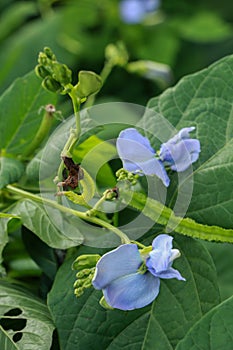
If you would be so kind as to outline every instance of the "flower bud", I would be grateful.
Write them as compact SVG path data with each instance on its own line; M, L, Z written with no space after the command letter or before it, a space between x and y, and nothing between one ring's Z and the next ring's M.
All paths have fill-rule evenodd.
M54 79L63 85L67 85L67 84L71 83L72 79L72 73L70 69L64 64L61 64L57 62L56 62L52 64L53 77Z
M63 89L60 83L55 80L50 76L48 76L43 80L42 85L43 87L48 90L53 92L57 92L58 93L62 91Z
M96 266L96 264L101 257L100 255L96 254L88 254L86 255L82 255L78 257L77 257L72 266L73 269L76 270L82 271L88 268L92 268Z
M35 68L35 72L37 76L44 79L45 78L50 75L49 71L45 69L46 68L42 65L37 65Z
M56 61L56 57L52 51L49 47L45 47L44 49L44 53L47 57L48 58L53 61Z

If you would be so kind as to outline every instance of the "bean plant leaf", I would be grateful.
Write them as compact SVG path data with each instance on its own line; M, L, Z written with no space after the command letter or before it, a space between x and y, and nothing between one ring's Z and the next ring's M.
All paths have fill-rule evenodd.
M45 208L42 204L26 199L20 201L11 209L14 214L18 214L20 216L22 224L34 233L44 242L53 248L64 249L79 245L83 242L83 237L79 230L77 226L72 225L66 215L62 214L58 209L52 208Z
M39 112L41 107L50 103L55 105L56 99L56 95L45 91L41 86L41 81L36 76L34 72L30 72L30 73L21 78L16 79L12 85L6 90L0 98L0 128L1 132L0 143L0 150L6 154L22 155L32 141L37 130L41 122L42 116Z
M23 174L24 170L24 165L19 160L11 158L1 157L0 158L0 189L1 189L8 184L18 181Z
M174 280L163 280L159 296L151 306L128 312L118 310L108 311L100 307L98 303L101 293L90 289L77 300L73 293L73 284L75 280L75 271L70 270L74 258L66 261L58 271L53 287L49 295L48 303L61 340L61 347L66 350L90 348L88 349L120 349L118 348L153 350L157 348L162 350L174 349L179 340L183 338L189 329L209 310L219 303L219 294L214 264L207 251L198 241L180 236L175 236L175 246L181 250L181 258L177 260L174 266L185 276L186 282ZM192 296L192 301L190 304L190 296Z
M0 281L0 322L1 326L7 328L7 323L10 320L14 320L17 325L15 331L13 326L9 330L0 332L0 339L5 340L1 343L1 347L5 343L7 347L4 349L17 349L21 350L28 349L34 350L38 349L43 350L49 350L51 346L54 327L54 325L47 307L42 301L33 295L32 295L16 285L12 285L4 281Z
M13 341L5 330L0 326L0 342L2 349L3 350L18 350L19 348Z
M140 126L144 126L149 131L148 135L154 148L158 147L159 134L162 130L160 124L161 116L165 117L171 124L174 127L178 130L184 127L195 126L197 131L192 136L199 139L201 144L201 151L199 161L193 164L194 176L194 188L191 201L187 215L202 223L221 226L227 228L232 228L233 202L233 188L232 184L233 164L233 116L232 112L233 108L232 102L233 56L228 56L211 65L210 67L199 72L182 78L176 86L167 90L160 96L149 101L148 106L152 111L145 113ZM171 127L166 138L171 137L174 132ZM180 192L185 185L185 182L179 186Z
M232 322L233 306L233 297L230 297L207 313L199 322L192 327L185 337L181 340L175 350L185 350L187 349L198 350L202 348L205 349L217 350L222 349L231 350L233 342L233 326Z

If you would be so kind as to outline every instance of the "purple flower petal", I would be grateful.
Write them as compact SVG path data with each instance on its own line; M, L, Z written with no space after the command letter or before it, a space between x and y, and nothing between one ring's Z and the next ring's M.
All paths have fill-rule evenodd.
M142 263L142 260L136 244L124 244L102 256L102 257L98 262L96 266L96 270L92 282L94 288L99 289L103 289L109 284L120 277L131 274L136 273L138 269Z
M144 307L152 302L157 296L159 292L160 280L152 275L148 272L144 274L137 273L122 277L114 281L103 290L104 297L108 304L114 308L125 310L131 310Z

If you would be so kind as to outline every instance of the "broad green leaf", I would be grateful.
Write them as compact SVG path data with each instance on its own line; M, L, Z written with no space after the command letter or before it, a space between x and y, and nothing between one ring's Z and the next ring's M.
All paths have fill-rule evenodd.
M68 216L61 213L58 209L46 207L40 204L30 200L26 199L18 202L15 207L11 208L12 213L17 214L20 216L22 224L38 236L40 239L51 247L55 248L64 249L79 245L83 242L83 237L80 232L78 227L73 225L69 221Z
M152 350L157 349L166 350L173 349L180 339L184 337L187 332L202 316L206 312L219 303L219 296L215 269L211 258L207 251L198 241L180 236L175 236L175 245L181 252L181 256L174 265L182 274L186 278L186 282L174 280L162 280L160 294L153 304L148 307L128 312L118 310L108 311L100 307L98 303L102 293L90 289L77 300L73 293L73 284L75 280L75 271L70 270L72 263L77 256L72 259L66 261L58 271L53 287L49 295L48 303L61 340L61 347L66 350L91 348L100 349L138 349ZM192 298L190 303L190 295Z
M56 255L55 254L54 249L51 248L42 241L35 235L29 231L30 230L24 228L22 231L22 236L23 242L27 250L31 257L41 269L48 278L49 276L50 280L54 279L56 272L58 268L58 260Z
M11 183L18 181L23 174L24 170L24 166L19 160L11 158L1 157L0 158L0 189Z
M157 148L159 145L159 115L164 117L178 130L184 127L192 126L196 126L196 138L200 139L201 147L201 151L199 161L193 164L194 174L194 188L191 201L187 215L193 218L197 221L205 224L221 226L227 228L232 228L233 202L232 184L233 162L233 125L232 102L233 60L233 56L228 56L215 63L208 68L189 76L185 77L174 87L169 89L160 96L150 100L148 107L154 111L145 114L140 126L144 127L149 131L148 135L151 139L152 145ZM167 129L167 139L171 136L172 130ZM178 188L181 192L185 183Z
M6 245L8 241L8 224L12 217L9 214L9 217L3 216L1 215L5 213L0 213L0 274L2 274L4 270L2 266L3 259L2 258L2 254L3 250Z
M192 328L187 334L184 339L180 341L180 342L176 348L176 350L188 350L186 349L194 350L205 349L218 350L222 349L227 350L231 350L233 342L233 326L232 322L233 308L233 297L231 297L210 311L198 322Z
M20 2L13 4L12 4L1 14L0 25L0 41L1 41L6 37L14 30L15 30L22 25L25 20L30 16L36 15L38 11L36 4L31 1L29 2Z
M12 285L4 281L0 281L0 314L1 322L7 318L7 313L11 313L10 318L14 320L20 324L20 320L25 320L25 326L23 323L23 328L18 331L8 330L8 338L6 341L7 346L10 342L9 337L14 339L14 335L18 333L22 333L22 338L16 342L12 341L11 347L9 349L18 349L23 350L27 349L34 350L40 349L41 350L49 350L51 346L54 327L52 320L47 307L41 300L25 291L16 285ZM14 343L16 347L12 347ZM8 350L8 347L4 349Z
M39 112L40 108L49 103L55 104L56 99L56 95L47 92L41 87L41 83L33 71L22 78L18 78L3 94L0 98L0 128L1 132L0 143L0 149L3 154L7 154L21 155L26 149L33 139L36 132L41 122L42 116Z
M196 42L213 42L223 40L230 37L232 34L232 30L228 23L223 21L220 16L216 13L208 11L204 12L199 12L190 17L176 18L171 21L171 26L175 28L175 30L179 32L180 36L185 39Z
M3 350L18 350L19 348L13 341L5 330L0 326L0 342L2 349Z
M77 146L79 147L74 151L74 155L77 162L82 163L83 167L87 167L88 171L92 177L96 178L97 184L106 188L115 186L116 180L110 167L107 163L110 160L116 158L116 149L114 145L109 142L104 141L99 138L95 135L93 135Z

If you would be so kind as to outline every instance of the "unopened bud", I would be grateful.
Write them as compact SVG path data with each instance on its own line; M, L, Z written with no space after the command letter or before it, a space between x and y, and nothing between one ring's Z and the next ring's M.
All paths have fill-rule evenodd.
M77 257L72 266L73 269L75 270L84 271L88 269L90 273L90 268L92 268L96 266L96 264L101 257L100 255L96 254L88 254L86 255L82 255L78 257Z
M52 77L48 76L43 80L42 85L43 87L48 90L53 92L60 93L63 89L60 83L53 79Z
M56 61L56 57L52 51L49 47L45 47L44 49L44 53L50 60L55 61Z
M65 64L61 64L57 62L54 62L52 66L53 74L53 78L57 81L63 85L67 85L67 84L71 83L72 79L72 73L71 71Z
M37 76L44 79L45 78L50 75L49 71L45 69L43 65L37 65L35 68L35 72Z

